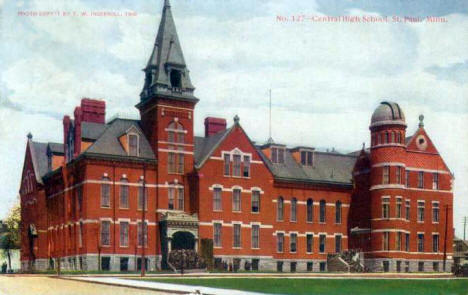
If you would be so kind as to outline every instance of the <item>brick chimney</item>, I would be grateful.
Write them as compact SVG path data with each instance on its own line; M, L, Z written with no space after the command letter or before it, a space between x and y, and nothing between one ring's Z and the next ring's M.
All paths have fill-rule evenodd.
M80 154L81 150L81 124L83 116L82 117L82 113L81 106L80 108L79 106L75 108L74 113L74 157L78 156Z
M82 114L81 121L84 122L90 122L104 124L105 122L105 101L86 98L81 99L81 110ZM76 121L76 116L75 119Z
M205 137L208 137L226 129L227 124L226 120L222 118L208 117L206 117L204 122L205 126Z
M69 159L66 158L68 154L67 137L70 130L71 122L70 117L67 115L66 114L63 118L63 139L64 149L65 161L66 163Z

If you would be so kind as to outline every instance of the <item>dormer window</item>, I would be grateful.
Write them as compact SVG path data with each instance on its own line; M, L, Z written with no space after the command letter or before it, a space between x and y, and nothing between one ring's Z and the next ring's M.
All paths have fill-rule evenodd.
M170 82L172 87L175 88L181 88L181 72L178 70L171 70L170 75Z
M284 148L272 147L271 150L271 161L274 163L284 163L284 154L285 150Z
M311 151L307 151L303 150L302 152L301 150L301 164L305 166L312 166L313 164L313 152Z
M136 134L128 134L128 154L131 156L138 156L139 152L139 136Z

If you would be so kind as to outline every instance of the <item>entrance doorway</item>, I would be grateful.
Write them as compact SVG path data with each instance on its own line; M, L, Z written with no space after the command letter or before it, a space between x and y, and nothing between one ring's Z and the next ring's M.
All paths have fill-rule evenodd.
M193 250L195 249L195 238L193 234L189 232L181 231L174 233L172 237L172 250L178 250L182 249Z

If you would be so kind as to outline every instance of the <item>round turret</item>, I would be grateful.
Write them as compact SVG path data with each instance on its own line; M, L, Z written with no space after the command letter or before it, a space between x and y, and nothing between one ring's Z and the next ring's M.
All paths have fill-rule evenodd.
M403 112L397 103L385 101L384 100L374 112L371 119L371 128L384 125L401 125L406 126L405 117Z

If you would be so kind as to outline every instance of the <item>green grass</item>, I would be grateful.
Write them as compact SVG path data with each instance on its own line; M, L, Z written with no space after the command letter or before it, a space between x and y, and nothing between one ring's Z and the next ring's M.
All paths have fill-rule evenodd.
M464 295L468 294L468 279L427 279L423 280L415 279L317 279L313 278L309 279L276 278L209 278L205 279L201 278L183 278L181 279L144 279L158 282L171 283L212 287L277 294L292 294L296 295L309 294L317 295L324 294L330 295L355 294L404 295L404 294L417 295Z

